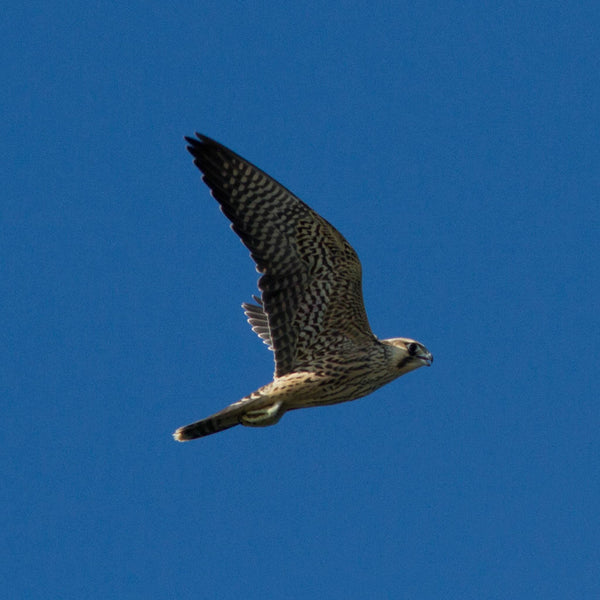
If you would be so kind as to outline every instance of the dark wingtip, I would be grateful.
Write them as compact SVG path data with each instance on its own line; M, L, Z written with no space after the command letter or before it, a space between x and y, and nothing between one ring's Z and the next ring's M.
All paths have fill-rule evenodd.
M211 138L198 132L194 132L196 137L188 136L184 136L184 138L187 143L187 149L190 154L195 157L197 156L199 150L207 146L219 147L223 148L223 146Z
M184 138L188 145L187 145L186 149L194 156L196 155L196 151L201 147L205 137L200 134L196 133L197 137L185 136Z
M209 137L198 132L195 132L195 137L191 136L184 136L184 139L191 145L208 144L221 145L213 139Z

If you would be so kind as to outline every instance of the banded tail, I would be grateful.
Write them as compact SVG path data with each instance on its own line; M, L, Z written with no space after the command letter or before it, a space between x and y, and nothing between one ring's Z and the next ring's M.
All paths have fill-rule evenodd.
M240 424L239 417L236 417L235 420L231 417L227 420L216 418L218 415L215 415L196 422L179 428L174 432L173 436L176 441L183 442L207 436L233 427Z
M179 428L174 432L173 436L176 441L183 442L211 435L239 425L254 427L265 427L277 423L285 411L282 406L281 402L274 402L261 394L259 390L207 418Z
M248 403L252 400L252 395L243 399L228 406L222 410L206 418L179 428L173 434L174 440L182 442L187 441L203 437L226 430L242 423L242 418L248 407Z

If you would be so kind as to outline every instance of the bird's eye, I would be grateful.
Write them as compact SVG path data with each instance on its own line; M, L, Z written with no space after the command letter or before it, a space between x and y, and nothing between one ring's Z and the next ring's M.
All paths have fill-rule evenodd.
M407 350L409 354L409 355L413 356L417 353L418 349L418 345L415 343L409 343L407 346Z

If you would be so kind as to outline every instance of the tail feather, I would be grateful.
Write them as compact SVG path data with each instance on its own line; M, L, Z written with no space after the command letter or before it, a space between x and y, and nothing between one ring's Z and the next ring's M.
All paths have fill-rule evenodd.
M233 427L239 424L238 419L234 422L222 422L212 417L210 417L179 428L174 432L173 436L176 441L183 442L207 436Z
M173 436L176 441L183 442L203 437L226 430L240 424L243 416L247 408L248 402L252 399L251 395L206 418L179 428L174 432Z

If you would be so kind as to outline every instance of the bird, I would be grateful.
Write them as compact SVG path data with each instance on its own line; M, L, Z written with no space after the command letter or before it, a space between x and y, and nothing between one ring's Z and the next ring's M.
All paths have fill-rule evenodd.
M263 171L225 146L197 132L194 137L185 137L188 151L224 215L231 221L231 227L248 249L259 273L258 288L261 294L253 296L254 303L243 303L242 307L252 329L274 354L275 369L272 381L247 396L204 419L179 428L173 434L174 439L181 442L203 437L237 426L262 427L276 424L286 412L302 408L335 404L360 398L403 375L423 366L431 366L434 358L423 344L406 337L378 339L371 330L363 301L361 264L355 250L331 224L291 192Z

